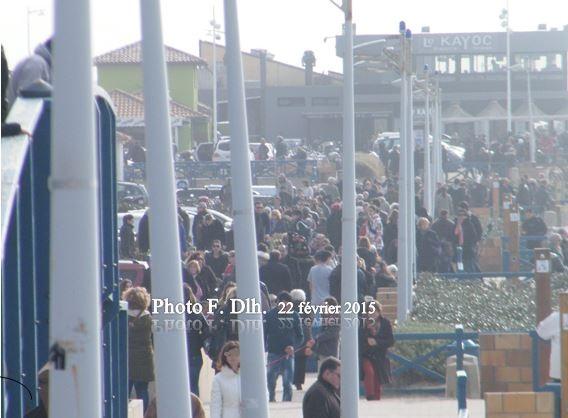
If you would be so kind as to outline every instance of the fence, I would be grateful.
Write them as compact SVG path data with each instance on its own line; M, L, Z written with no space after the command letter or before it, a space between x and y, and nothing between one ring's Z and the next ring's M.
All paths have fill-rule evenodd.
M284 173L288 178L307 178L314 182L318 181L318 160L271 160L269 161L251 161L251 168L253 184L257 184L260 178L275 178ZM175 162L175 172L177 180L186 182L187 187L196 187L199 179L216 180L222 182L231 177L231 165L229 161L213 161L209 162L187 161L187 162ZM125 181L140 183L145 183L145 163L130 163L124 166L124 175Z
M1 139L3 188L2 195L2 238L3 242L2 267L2 350L5 360L2 366L2 376L21 382L34 394L31 399L24 387L3 378L2 391L9 401L2 417L20 417L39 404L37 372L48 361L49 343L50 242L50 194L48 185L51 168L51 102L48 96L34 99L18 99L10 113L8 121L19 123L34 135L32 141L26 134ZM104 377L103 392L105 417L126 418L128 394L127 347L127 310L119 305L116 229L115 117L109 101L97 95L96 108L100 229L101 284L103 363L105 368L100 372Z

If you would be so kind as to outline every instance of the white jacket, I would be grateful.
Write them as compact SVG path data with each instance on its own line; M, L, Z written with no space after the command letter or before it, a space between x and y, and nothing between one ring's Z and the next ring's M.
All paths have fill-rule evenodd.
M223 366L220 372L214 376L212 384L210 411L211 418L241 418L241 412L240 375L236 373L229 367Z

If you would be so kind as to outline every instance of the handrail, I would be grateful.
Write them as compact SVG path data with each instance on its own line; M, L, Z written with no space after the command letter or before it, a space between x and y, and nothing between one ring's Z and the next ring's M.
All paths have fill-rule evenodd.
M26 158L31 141L31 138L24 134L8 137L2 137L1 144L1 173L2 180L1 207L1 216L2 258L4 257L4 247L10 218L19 184L20 177ZM43 99L26 99L18 98L15 102L6 120L7 123L19 123L22 128L28 132L33 132L42 112L43 104Z

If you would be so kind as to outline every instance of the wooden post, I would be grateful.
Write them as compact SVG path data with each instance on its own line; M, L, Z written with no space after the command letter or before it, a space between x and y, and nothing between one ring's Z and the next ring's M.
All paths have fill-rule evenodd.
M552 311L551 306L551 291L550 278L551 274L550 251L545 248L539 248L535 250L535 272L536 294L536 318L537 324L549 316ZM539 350L540 356L539 360L540 368L540 372L539 387L548 381L549 371L550 345L543 341L539 341Z
M499 219L500 213L500 201L499 196L500 198L500 186L499 177L495 176L492 181L492 205L493 209L492 214L492 218L495 220Z
M561 331L561 380L562 384L561 393L561 418L568 418L568 293L561 293L559 296Z
M509 249L511 257L510 258L510 270L513 272L520 272L520 216L517 202L511 203L509 214Z

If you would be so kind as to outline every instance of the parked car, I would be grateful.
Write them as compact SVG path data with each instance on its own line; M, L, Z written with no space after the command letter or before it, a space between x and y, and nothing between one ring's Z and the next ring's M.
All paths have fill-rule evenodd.
M256 155L257 155L260 144L260 142L251 142L250 144L249 142L249 147L255 158L256 160ZM268 147L268 160L273 160L275 157L275 153L273 145L270 143L266 142L266 146Z
M227 140L222 140L218 141L215 145L215 150L212 156L212 161L230 161L231 156L230 152L231 148L231 143L230 139L225 139ZM255 159L253 152L249 150L249 157L251 161Z
M143 208L148 205L148 194L144 186L140 184L127 182L117 182L117 199L119 211L125 211Z
M463 165L465 153L465 149L461 147L449 144L449 136L443 134L441 143L442 149L447 158L445 167L447 171L454 171ZM399 132L382 132L373 144L373 151L380 155L380 149L384 146L385 151L389 151L396 145L400 146L400 136ZM433 139L431 135L429 138L429 143L432 144Z
M205 143L200 143L197 147L195 153L197 161L203 162L206 161L212 161L213 154L215 150L215 144L211 142L203 142Z

